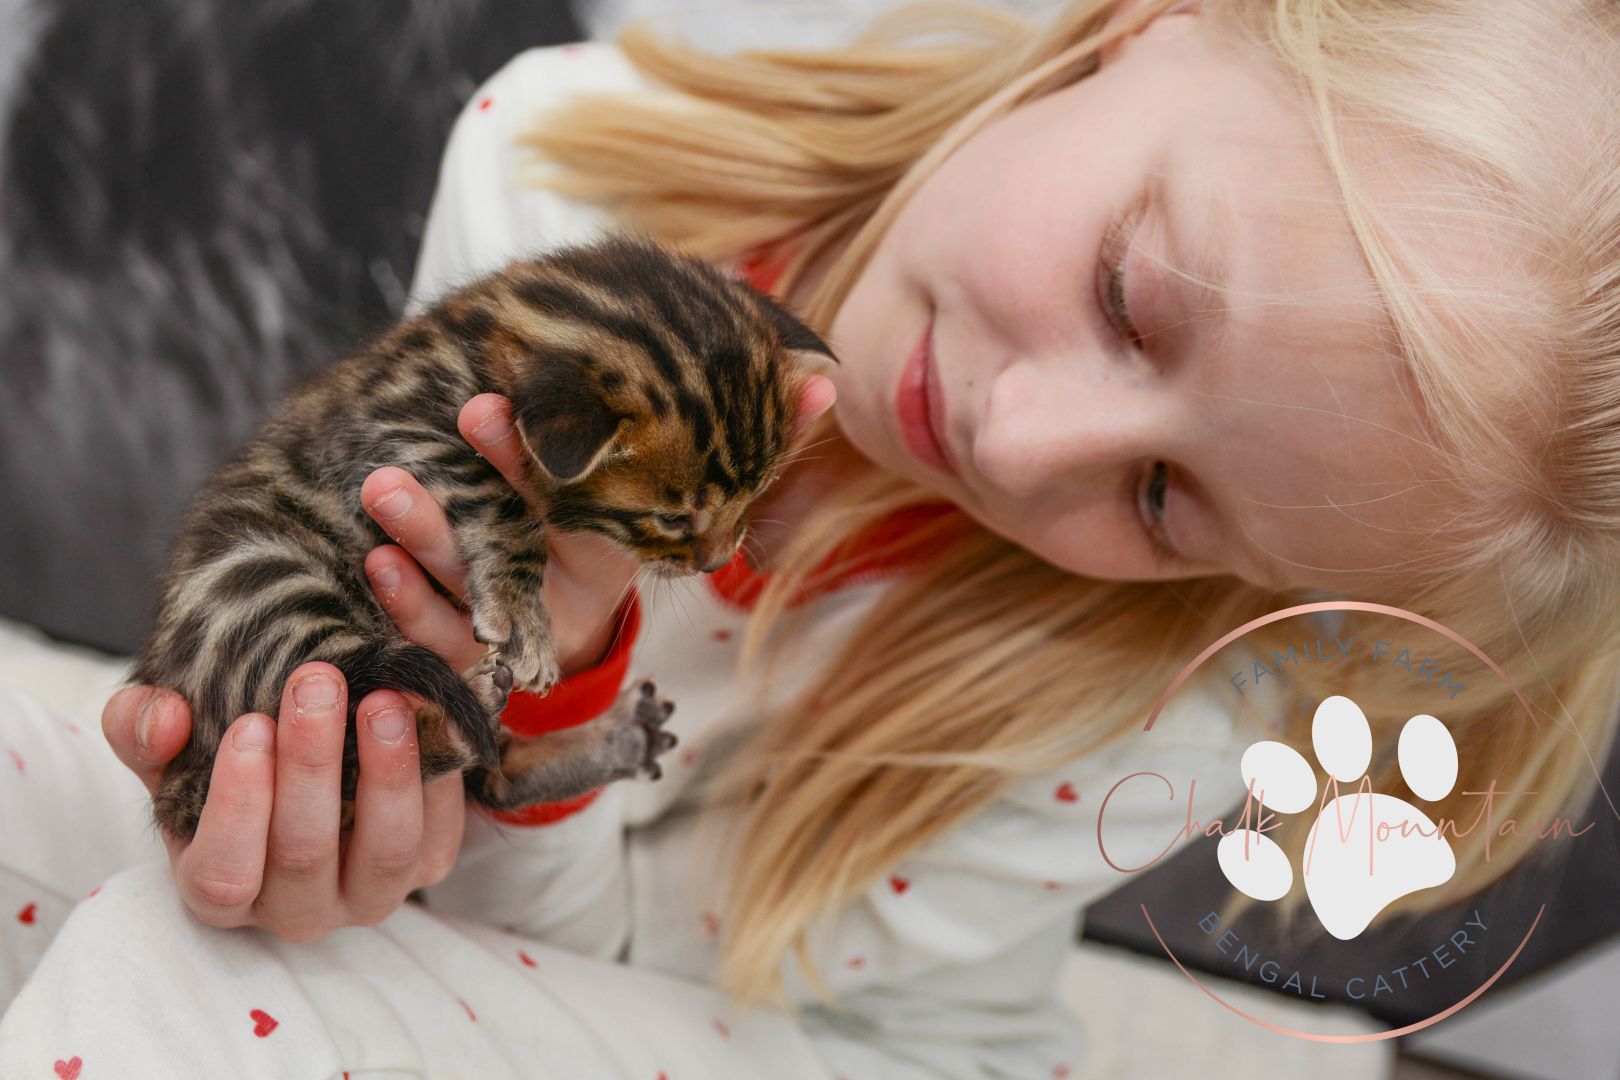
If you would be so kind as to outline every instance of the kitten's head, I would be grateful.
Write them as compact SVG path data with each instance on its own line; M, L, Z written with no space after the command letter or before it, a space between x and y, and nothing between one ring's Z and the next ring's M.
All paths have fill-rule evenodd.
M799 390L807 375L836 358L818 335L771 298L696 258L673 254L641 238L618 236L508 266L502 317L515 330L502 367L517 429L536 463L550 526L605 534L662 575L713 571L728 562L743 540L749 505L774 481L797 432Z

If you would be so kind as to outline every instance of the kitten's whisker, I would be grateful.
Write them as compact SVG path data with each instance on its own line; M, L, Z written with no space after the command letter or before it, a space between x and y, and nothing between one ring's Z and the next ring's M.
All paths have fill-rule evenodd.
M838 435L834 435L808 443L801 447L794 448L792 452L797 453L836 441Z
M620 609L633 588L638 586L645 571L645 567L638 567L637 571L625 584L609 612L609 619Z

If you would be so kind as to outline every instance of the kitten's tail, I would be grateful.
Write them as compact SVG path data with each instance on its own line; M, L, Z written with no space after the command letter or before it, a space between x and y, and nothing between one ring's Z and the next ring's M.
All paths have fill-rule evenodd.
M468 683L441 656L426 647L398 640L370 639L329 660L343 672L348 684L348 697L351 711L368 694L377 690L395 690L417 695L442 711L449 724L450 732L476 759L476 763L491 770L500 766L501 753L497 740L498 721L489 715ZM423 744L424 765L435 750Z

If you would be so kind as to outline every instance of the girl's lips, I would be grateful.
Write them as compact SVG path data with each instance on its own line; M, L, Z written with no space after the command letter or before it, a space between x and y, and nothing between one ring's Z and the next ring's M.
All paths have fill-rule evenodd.
M953 477L959 476L939 435L945 411L943 399L933 361L931 346L933 319L931 315L922 336L914 347L903 369L894 401L894 407L907 446L919 460Z

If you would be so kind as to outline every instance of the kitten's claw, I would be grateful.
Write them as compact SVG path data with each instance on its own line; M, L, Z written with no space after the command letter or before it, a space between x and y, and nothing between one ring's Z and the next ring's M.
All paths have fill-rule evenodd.
M510 688L513 684L513 672L500 654L491 653L486 655L462 676L471 688L492 724L498 723L500 715L506 707Z

